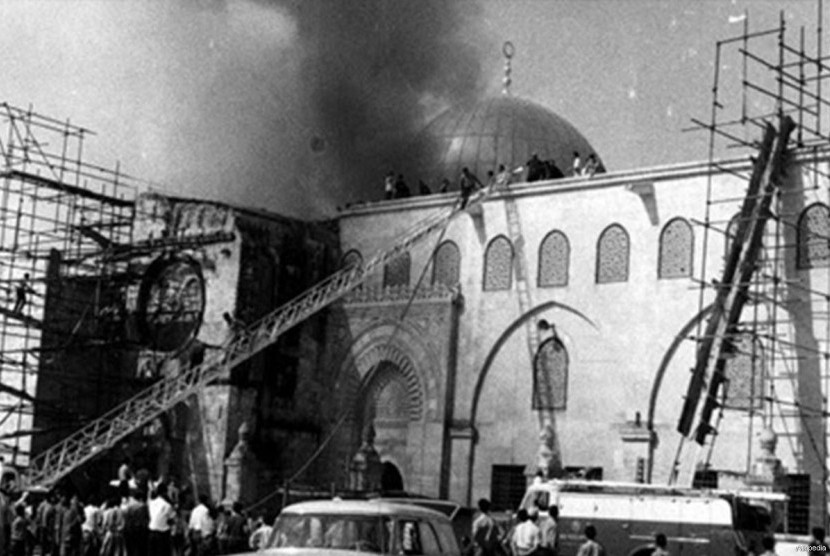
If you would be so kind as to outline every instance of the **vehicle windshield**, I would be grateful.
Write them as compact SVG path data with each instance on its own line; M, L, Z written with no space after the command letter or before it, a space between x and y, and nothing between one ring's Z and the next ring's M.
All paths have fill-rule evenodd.
M275 522L272 534L267 545L270 548L325 548L377 553L388 553L391 526L391 520L379 516L365 515L319 514L281 514Z
M782 532L784 524L783 522L785 514L779 506L783 506L783 504L756 500L737 499L734 503L735 523L735 528L739 530L769 532Z

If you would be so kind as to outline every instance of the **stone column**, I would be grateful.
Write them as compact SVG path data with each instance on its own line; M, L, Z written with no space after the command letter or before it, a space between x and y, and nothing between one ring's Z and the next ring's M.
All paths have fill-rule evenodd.
M257 492L258 462L250 447L250 431L247 422L243 422L238 431L238 441L230 454L225 460L225 482L224 486L225 500L230 502L241 501L245 503L251 503L256 500Z
M771 428L765 428L759 435L760 452L753 462L750 474L747 478L747 484L754 487L767 491L779 491L784 490L783 485L785 478L785 474L780 459L776 457L775 452L777 444L777 436Z
M352 459L350 467L350 489L358 491L368 491L379 490L381 486L382 465L380 460L380 456L374 446L375 432L373 425L369 424L364 430L362 445Z

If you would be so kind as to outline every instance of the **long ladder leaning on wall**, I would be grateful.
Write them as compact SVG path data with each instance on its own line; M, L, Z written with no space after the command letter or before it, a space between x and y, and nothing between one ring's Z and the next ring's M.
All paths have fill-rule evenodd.
M504 197L507 225L514 251L514 261L520 316L525 314L533 308L533 304L529 284L527 256L525 250L525 241L522 230L517 204L513 195L508 191ZM533 365L540 346L540 334L535 319L527 319L525 323L527 343L531 365ZM544 431L547 426L552 424L552 412L540 409L539 415L540 432ZM548 385L544 385L540 388L540 392L550 392ZM542 373L544 378L548 378L547 374ZM534 397L538 393L534 391Z
M163 379L85 426L60 442L32 459L27 472L27 481L30 486L50 487L81 465L111 448L119 441L157 416L167 411L212 381L222 376L227 369L235 367L274 343L281 334L318 312L364 282L373 272L401 256L434 232L444 229L454 217L480 203L488 196L489 190L485 189L471 197L465 209L458 202L451 208L428 217L399 237L393 247L375 254L361 266L348 267L336 272L294 299L232 337L222 348L211 353L201 364L188 368L175 377Z
M681 436L668 484L692 485L701 450L707 444L715 441L720 416L716 417L716 424L712 424L713 414L719 407L722 412L723 385L726 381L725 362L735 350L734 339L738 337L737 327L744 306L748 298L748 288L757 267L762 248L762 241L773 197L778 188L788 141L795 124L790 117L782 117L777 131L768 123L741 210L738 226L729 251L721 279L717 284L717 294L704 330L698 341L696 359L677 429ZM693 458L683 456L684 446L689 439L698 445ZM698 423L693 431L692 426L697 415ZM699 407L703 395L703 405Z

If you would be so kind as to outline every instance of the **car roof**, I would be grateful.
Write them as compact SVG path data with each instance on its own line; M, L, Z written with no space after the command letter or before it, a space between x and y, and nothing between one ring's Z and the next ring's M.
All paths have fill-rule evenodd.
M283 509L281 513L304 514L330 514L371 515L401 515L405 516L447 520L446 516L440 512L410 503L403 502L399 503L380 500L353 500L331 499L304 502L293 504Z

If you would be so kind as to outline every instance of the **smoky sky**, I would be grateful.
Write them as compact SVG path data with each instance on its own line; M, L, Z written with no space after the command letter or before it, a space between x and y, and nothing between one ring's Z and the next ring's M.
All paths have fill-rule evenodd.
M405 174L411 186L415 186L420 153L414 150L414 138L429 117L442 108L473 99L480 93L480 53L483 37L477 24L480 14L479 6L472 2L389 0L362 0L356 3L334 0L298 1L288 4L289 10L297 19L299 35L304 44L305 56L301 80L317 125L315 136L309 139L309 148L320 155L341 179L351 201L378 199L381 193L382 176L389 170Z
M333 215L338 204L382 198L382 177L387 171L414 172L413 136L441 109L477 95L480 90L481 47L487 40L481 29L481 13L477 1L395 0L188 0L183 2L79 0L21 0L0 3L0 47L4 52L0 100L90 128L97 133L85 146L88 161L108 167L120 160L122 170L158 184L160 191L182 196L211 199L303 218L319 218Z

